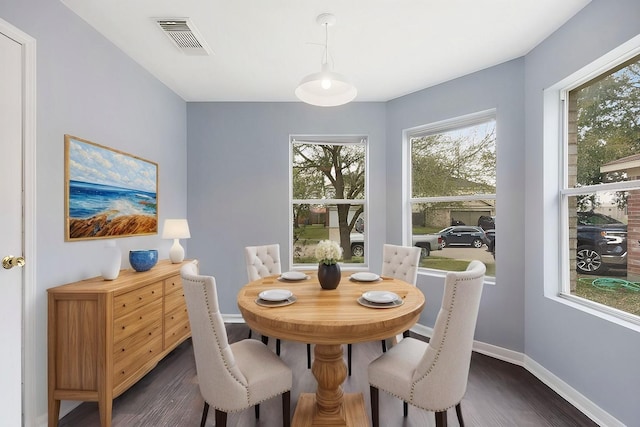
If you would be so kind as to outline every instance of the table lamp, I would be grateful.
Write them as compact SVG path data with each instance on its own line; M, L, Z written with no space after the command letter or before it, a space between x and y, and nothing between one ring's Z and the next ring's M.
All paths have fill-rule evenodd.
M185 253L183 247L179 244L179 239L183 239L190 238L190 233L188 223L186 219L165 219L162 237L164 239L175 239L169 253L169 257L172 263L179 263L183 261Z

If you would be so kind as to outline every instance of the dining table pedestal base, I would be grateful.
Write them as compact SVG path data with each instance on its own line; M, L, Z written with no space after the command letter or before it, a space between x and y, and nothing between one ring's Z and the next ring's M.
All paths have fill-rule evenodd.
M292 423L294 427L300 426L327 427L340 427L369 426L362 393L344 394L341 386L347 375L347 370L343 357L343 346L339 344L316 344L314 348L314 360L312 368L312 372L318 383L316 393L304 393L299 397Z
M347 393L343 395L343 407L340 416L334 417L329 417L318 415L315 393L303 393L299 396L292 422L292 427L369 427L370 425L365 406L363 393Z

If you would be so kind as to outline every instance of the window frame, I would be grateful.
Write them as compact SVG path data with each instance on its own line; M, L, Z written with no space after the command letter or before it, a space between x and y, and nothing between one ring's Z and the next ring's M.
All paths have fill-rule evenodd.
M603 191L637 190L640 180L627 181L599 184L580 187L569 187L569 158L570 154L569 143L569 92L598 79L603 75L611 72L640 54L640 35L632 39L603 55L584 67L544 90L543 97L543 113L544 121L543 144L546 149L560 146L557 157L557 175L553 174L551 178L556 180L556 210L553 218L545 214L545 218L556 224L560 236L558 248L559 253L555 265L548 263L549 258L545 258L545 269L550 273L555 270L558 280L554 283L545 282L544 291L545 297L559 301L571 307L594 315L617 324L638 330L640 325L640 317L587 299L576 295L571 294L571 268L569 234L569 197Z
M293 204L316 204L335 205L340 204L363 205L364 212L362 216L365 224L369 224L369 136L365 134L289 134L289 158L288 162L289 188L288 203L289 221L289 238L288 242L289 252L289 264L292 270L307 270L316 268L318 264L294 264L293 227ZM329 145L362 145L364 149L364 186L363 197L359 199L293 199L293 148L295 143L306 144ZM363 263L349 263L339 262L341 269L346 270L368 268L369 262L369 256L368 233L369 227L365 225L363 235L364 243L364 250Z
M402 210L402 228L403 232L402 239L403 245L411 246L413 241L412 218L412 208L413 204L457 201L496 200L497 190L497 181L496 185L496 193L490 194L479 194L455 196L413 197L412 176L411 139L441 133L484 123L493 120L496 125L496 152L498 140L497 129L498 129L497 112L496 107L464 115L446 119L423 125L405 129L402 132L403 143L402 148L403 167L402 178ZM423 267L419 267L419 273L440 276L445 276L448 271ZM484 283L495 284L495 277L487 276ZM496 161L496 181L497 179L497 159Z

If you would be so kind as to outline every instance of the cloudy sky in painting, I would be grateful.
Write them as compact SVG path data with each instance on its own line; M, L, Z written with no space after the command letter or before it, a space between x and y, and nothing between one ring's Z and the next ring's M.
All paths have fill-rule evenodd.
M113 186L121 188L140 190L156 193L156 184L157 164L96 145L70 138L68 147L69 155L68 171L70 180Z

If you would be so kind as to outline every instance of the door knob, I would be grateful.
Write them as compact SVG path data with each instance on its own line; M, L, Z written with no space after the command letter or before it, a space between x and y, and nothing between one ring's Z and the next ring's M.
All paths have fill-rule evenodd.
M10 269L14 267L21 267L25 265L25 259L22 257L15 257L11 255L7 256L5 256L2 260L2 266L6 269Z

